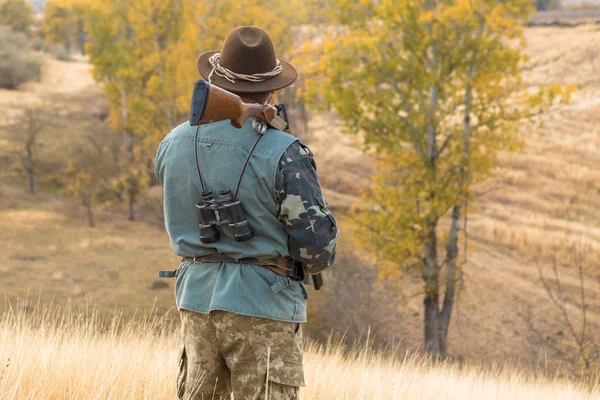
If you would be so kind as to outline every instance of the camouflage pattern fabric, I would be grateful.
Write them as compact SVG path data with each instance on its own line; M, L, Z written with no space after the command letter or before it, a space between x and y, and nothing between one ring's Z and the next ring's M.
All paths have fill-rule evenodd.
M312 152L309 148L300 142L295 142L287 148L280 161L278 174L275 181L275 189L279 207L279 218L284 222L286 231L289 236L289 250L291 257L305 265L309 273L318 273L330 267L335 261L336 242L339 235L335 219L328 209L320 185Z
M208 314L201 314L181 309L181 340L178 385L178 398L185 400L233 399L238 400L299 400L299 386L304 386L302 335L299 324L246 316L224 311L213 311Z

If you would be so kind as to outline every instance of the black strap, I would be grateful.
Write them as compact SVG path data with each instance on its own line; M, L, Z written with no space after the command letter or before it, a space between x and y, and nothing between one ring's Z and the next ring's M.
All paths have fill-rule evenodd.
M234 200L238 199L239 192L243 179L246 170L249 164L250 160L262 138L263 138L264 134L259 134L259 136L253 145L245 161L238 180L236 187L234 196ZM195 141L195 147L194 151L197 171L202 191L203 192L207 191L205 185L201 171L199 158L198 155L198 136L200 125L198 125L196 129L194 143Z
M200 125L198 125L196 129L194 143L195 141L195 159L197 170L198 176L200 181L202 192L205 192L206 190L203 178L201 172L198 154L198 136Z
M237 183L235 192L234 196L234 200L237 200L242 181L245 174L245 172L249 164L250 160L258 145L264 136L264 134L259 134L259 136L255 142L254 143L246 159L242 169Z

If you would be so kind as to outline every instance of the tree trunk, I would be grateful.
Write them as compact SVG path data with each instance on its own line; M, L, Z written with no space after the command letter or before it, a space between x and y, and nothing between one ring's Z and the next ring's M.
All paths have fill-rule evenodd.
M81 203L86 209L89 227L95 227L95 224L93 216L92 203L92 197L93 195L88 192L82 192L80 196L81 196Z
M446 249L446 286L442 310L440 314L440 331L441 341L444 347L444 354L446 354L447 337L455 298L455 290L458 253L458 240L460 228L460 222L463 205L461 204L453 207L451 218L451 224L449 236Z
M439 296L439 266L437 260L437 241L436 222L430 228L424 251L424 269L423 278L425 285L424 310L424 342L426 350L434 359L446 357L444 352L445 346L442 346L440 331Z
M27 146L26 151L27 155L25 165L26 163L26 169L28 177L28 190L31 195L36 195L35 183L33 163L33 156L31 147Z
M465 88L465 109L463 119L463 161L460 168L461 186L461 198L458 204L453 207L451 218L450 230L446 250L446 287L442 309L440 317L440 323L441 339L445 348L447 341L447 337L455 299L455 295L457 263L459 253L458 242L460 227L460 221L468 200L468 173L470 161L470 147L471 131L470 116L472 108L473 89L471 81L475 72L475 65L473 61L469 67L468 78ZM444 354L446 350L444 347Z
M128 220L130 221L134 221L135 219L135 212L136 194L135 190L131 189L129 191L129 211Z
M81 55L86 56L85 49L86 35L85 30L84 21L81 19L77 21L77 33L79 44Z
M427 237L424 249L424 265L423 278L425 285L424 309L425 314L424 341L426 350L434 360L446 357L445 346L442 342L440 327L439 296L439 279L440 267L437 254L437 226L439 218L435 206L437 195L435 187L437 174L437 127L435 121L435 114L439 106L438 87L434 82L429 89L429 106L427 112L427 122L426 141L427 149L426 166L428 171L429 193L428 198L429 208ZM437 50L434 45L431 49L431 56L428 63L432 71L437 70Z
M175 124L174 113L169 104L166 105L166 110L167 118L169 126L169 129L172 130L176 127Z
M438 304L439 300L439 296L437 288L427 288L424 300L425 317L424 320L424 337L425 349L431 356L435 360L446 357L443 351L445 350L445 345L442 345L442 338L440 334L439 308Z
M128 221L135 221L135 208L137 192L137 182L135 177L130 175L130 176L127 180L128 193L129 199L129 210ZM125 134L127 138L127 144L126 155L127 159L130 164L134 164L134 135L125 129ZM121 92L121 114L123 122L127 121L128 116L127 99L127 92L123 89Z
M28 171L28 178L29 192L30 194L35 196L36 194L35 185L34 176L32 171Z
M119 202L123 201L124 189L122 188L118 188L118 189L114 191L116 197Z
M299 118L300 120L298 125L301 126L302 134L308 138L309 136L308 121L309 117L305 102L304 95L302 97L296 100L298 107ZM302 88L304 85L302 81Z
M92 207L91 202L86 206L87 210L88 222L90 227L95 227L95 223L94 220Z

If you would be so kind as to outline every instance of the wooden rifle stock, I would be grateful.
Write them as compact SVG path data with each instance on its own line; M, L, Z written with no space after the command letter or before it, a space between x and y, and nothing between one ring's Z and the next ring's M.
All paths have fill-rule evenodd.
M241 128L249 118L256 118L263 121L277 129L283 130L287 124L282 119L277 116L277 111L274 106L244 103L239 96L200 79L195 85L190 113L190 125L200 125L225 120L230 120L232 125L237 128Z

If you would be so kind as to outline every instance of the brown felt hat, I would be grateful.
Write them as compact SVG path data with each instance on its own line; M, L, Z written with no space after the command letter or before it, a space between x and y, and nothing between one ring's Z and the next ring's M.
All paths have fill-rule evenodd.
M235 73L248 75L269 73L275 69L278 61L272 41L267 32L260 28L251 26L244 26L232 30L225 40L220 53L220 66ZM211 83L224 89L239 93L261 93L273 91L289 86L297 79L297 71L292 65L280 59L281 72L275 76L267 77L262 82L253 82L234 78L232 82L216 73L212 73ZM216 50L203 53L197 60L197 68L201 75L208 81L213 68L209 59L215 54L220 52Z

